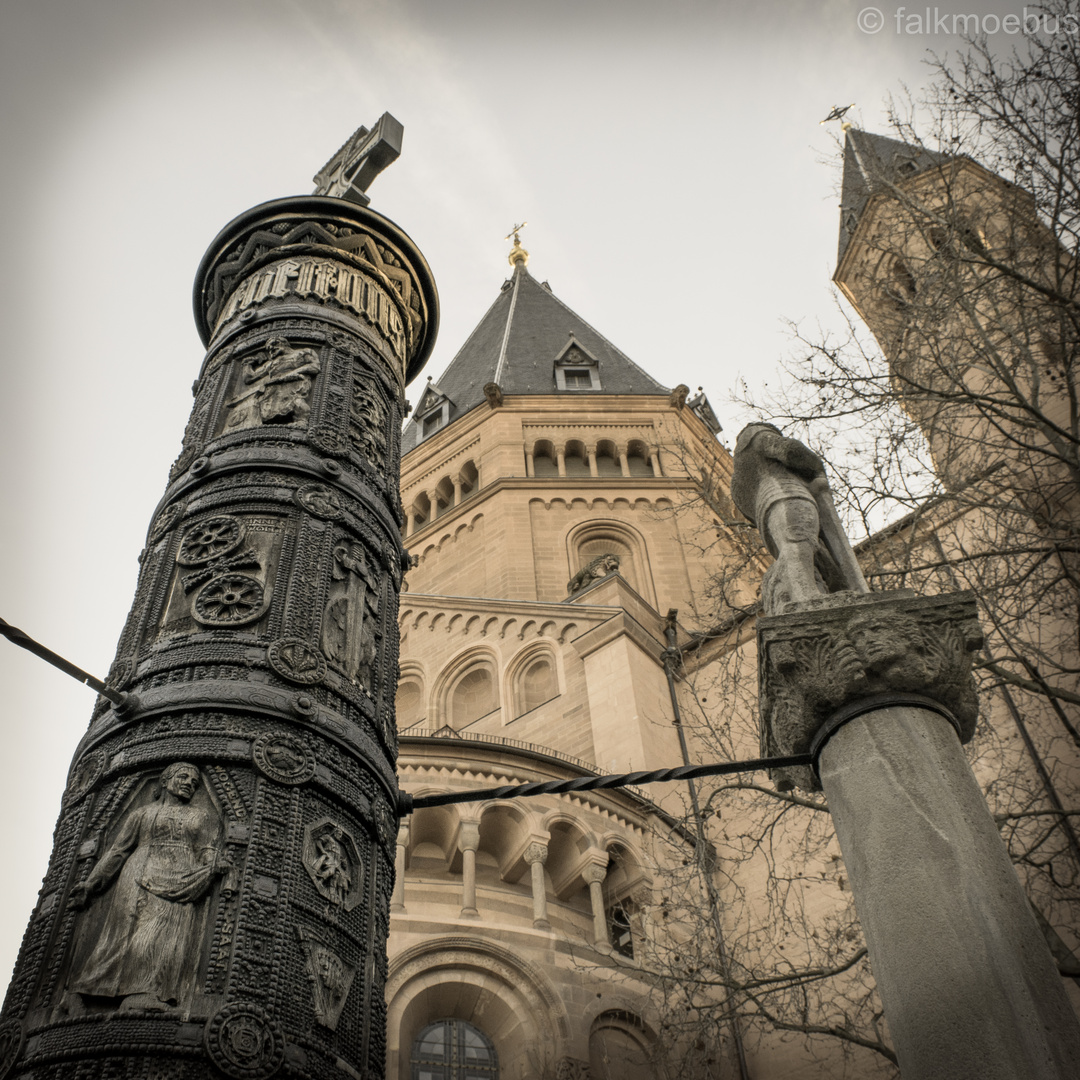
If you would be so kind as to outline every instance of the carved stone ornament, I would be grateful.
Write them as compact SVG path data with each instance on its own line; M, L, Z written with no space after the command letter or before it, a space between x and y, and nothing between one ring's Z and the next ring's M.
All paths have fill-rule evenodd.
M176 562L183 566L200 566L231 552L240 546L244 537L243 523L238 518L228 515L219 515L205 520L188 531L183 540L176 557Z
M257 620L265 611L267 600L262 584L257 578L235 573L218 576L202 587L196 595L193 604L193 618L205 625L219 627L230 627L244 625Z
M316 483L310 483L302 486L297 490L296 499L299 505L310 513L317 517L328 520L338 520L342 515L342 508L340 499L337 493L327 485Z
M64 796L64 805L70 806L82 799L94 786L102 776L107 760L105 752L100 750L95 750L83 756L74 766L70 775L67 789Z
M256 740L253 747L253 760L260 772L278 783L289 785L298 785L306 782L314 775L316 764L314 757L299 738L283 733L269 733Z
M349 832L326 817L310 825L305 831L302 859L305 867L317 891L332 904L350 912L361 900L363 889L363 864L357 844Z
M306 959L305 972L312 986L313 1004L317 1022L332 1030L336 1028L357 971L357 966L347 964L331 950L302 929L297 930Z
M277 1073L283 1064L285 1052L285 1040L279 1029L268 1018L261 1008L253 1004L238 1002L224 1006L207 1024L204 1036L205 1048L214 1065L233 1080L266 1080Z
M268 647L267 656L271 668L284 679L302 685L312 685L319 682L324 678L327 669L325 657L318 649L308 645L302 638L283 638L275 641Z
M528 846L525 851L523 857L526 863L530 865L536 863L545 864L548 856L548 845L541 843L533 843Z
M18 1059L22 1051L25 1039L25 1032L21 1022L13 1018L0 1022L0 1080L8 1075Z
M604 553L593 559L584 567L567 583L567 595L574 595L593 583L613 573L619 572L620 560L619 556L612 553Z
M971 674L972 656L983 644L973 593L962 593L920 597L908 589L894 592L863 594L842 593L803 603L779 616L762 616L758 622L759 692L762 755L780 756L806 753L815 734L826 720L841 708L877 694L917 694L934 699L957 717L964 742L973 736L979 707ZM809 766L771 771L779 789L821 790Z
M587 1062L569 1057L563 1057L556 1063L556 1080L592 1080L591 1067Z

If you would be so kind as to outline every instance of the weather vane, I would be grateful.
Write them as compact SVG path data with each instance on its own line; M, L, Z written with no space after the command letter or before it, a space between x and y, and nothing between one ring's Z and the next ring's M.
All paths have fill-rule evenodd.
M854 102L850 104L842 107L834 105L830 113L824 119L819 122L822 125L834 120L843 120L844 115L854 106ZM844 121L841 126L845 130L850 126L850 122Z
M511 230L504 239L507 240L513 239L514 246L508 258L511 265L515 266L519 263L525 265L528 260L528 253L521 245L519 232L528 224L526 220L521 223L514 225Z

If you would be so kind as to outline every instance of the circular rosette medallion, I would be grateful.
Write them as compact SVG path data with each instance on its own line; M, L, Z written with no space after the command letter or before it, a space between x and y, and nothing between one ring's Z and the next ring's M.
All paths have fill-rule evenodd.
M253 758L257 768L269 778L282 784L295 785L304 783L313 776L316 764L314 757L298 738L282 733L271 733L262 736L254 743Z
M268 1020L261 1008L252 1004L238 1002L226 1006L212 1017L205 1028L205 1047L214 1064L227 1076L239 1080L265 1080L277 1073L283 1063L285 1047L284 1037L277 1027Z
M97 783L104 771L106 760L106 754L100 750L95 750L85 755L76 763L71 772L67 789L64 795L64 803L69 806L82 799L93 787Z
M18 1020L11 1019L0 1022L0 1078L6 1077L10 1072L21 1054L25 1038L22 1024Z
M216 577L202 587L196 595L193 606L194 618L204 625L226 627L243 625L254 621L262 615L265 609L264 589L260 581L247 575L231 573Z
M235 550L243 540L243 525L239 519L228 515L219 515L208 519L190 529L184 537L175 560L182 566L194 566L201 565Z
M328 426L320 426L312 430L309 437L313 445L322 452L333 456L345 453L347 448L343 437L334 429Z
M309 645L301 638L281 638L269 645L267 656L270 666L279 675L289 681L304 685L310 685L320 682L326 674L327 667L325 658L320 650Z
M297 488L296 499L300 506L315 516L328 520L336 520L342 516L341 502L337 493L330 487L324 484L310 483Z

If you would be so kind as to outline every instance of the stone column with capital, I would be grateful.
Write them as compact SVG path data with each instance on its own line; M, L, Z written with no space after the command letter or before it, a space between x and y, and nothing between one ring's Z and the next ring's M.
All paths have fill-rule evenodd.
M479 915L476 903L476 856L479 845L479 822L461 822L458 842L462 855L462 900L461 915L467 917L475 917Z
M236 218L213 241L197 274L195 316L207 349L181 451L150 524L135 599L107 680L129 696L121 710L100 699L72 765L41 896L24 939L0 1023L0 1077L166 1080L305 1078L382 1075L384 1065L386 948L397 836L394 699L397 677L397 603L403 568L398 475L405 386L430 354L437 323L437 294L424 257L401 228L356 202L316 195L265 203Z
M737 443L732 493L738 507L755 522L777 560L762 586L766 613L757 621L762 756L816 754L817 766L775 770L772 777L780 789L825 790L904 1080L1062 1080L1080 1075L1080 1029L1050 952L960 745L973 737L978 711L970 660L983 643L972 593L918 596L909 590L868 593L829 498L822 463L803 445L760 423L744 430Z
M591 862L582 870L582 875L589 888L593 920L594 945L601 950L610 949L610 945L606 914L604 905L602 885L607 875L607 863Z
M548 856L548 846L546 842L533 842L524 851L524 859L530 868L533 905L533 924L535 928L547 930L551 928L547 915L547 899L544 867Z

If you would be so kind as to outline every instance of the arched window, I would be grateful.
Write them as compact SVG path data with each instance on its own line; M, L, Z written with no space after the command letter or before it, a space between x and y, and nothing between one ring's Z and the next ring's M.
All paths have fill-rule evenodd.
M423 688L421 681L415 676L403 676L398 687L395 705L397 724L400 729L405 729L414 725L424 718L424 711Z
M448 717L450 725L456 730L460 730L496 709L498 705L498 697L494 676L491 668L487 663L481 662L469 668L456 682L450 694L448 705Z
M556 674L552 656L546 651L535 655L524 663L514 678L513 699L515 718L525 714L557 696L559 692Z
M567 443L565 453L565 469L567 477L589 477L591 473L586 459L584 446L580 441L573 440Z
M550 441L542 440L535 444L533 455L533 476L558 476L558 468L554 449Z
M430 1024L422 1030L413 1045L410 1059L412 1080L497 1080L499 1074L497 1056L493 1043L481 1030L462 1020L446 1019Z
M627 458L630 476L654 476L649 450L643 442L635 440L629 443Z
M615 445L609 441L600 441L597 446L596 453L597 475L602 477L621 476L622 472Z
M649 1045L651 1041L639 1018L632 1014L621 1010L613 1010L602 1014L594 1021L589 1042L591 1073L594 1080L653 1080L655 1075L650 1064Z

